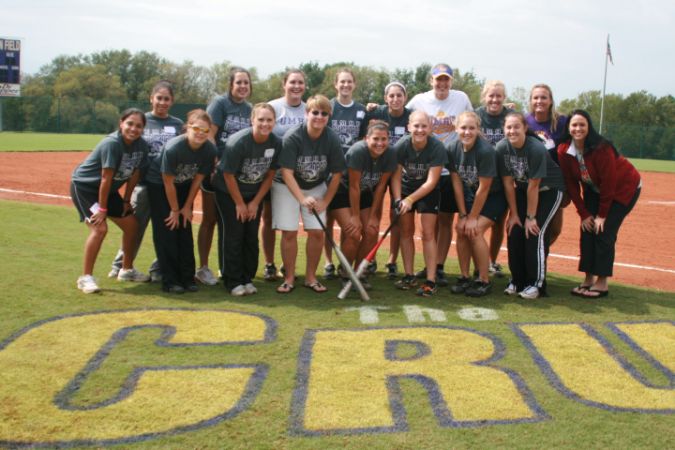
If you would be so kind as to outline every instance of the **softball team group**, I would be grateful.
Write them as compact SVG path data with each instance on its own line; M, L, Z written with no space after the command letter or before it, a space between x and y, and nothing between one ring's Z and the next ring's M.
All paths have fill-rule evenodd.
M505 104L506 88L500 81L487 81L481 95L481 106L474 111L466 93L452 89L453 71L447 64L437 64L430 72L431 90L409 99L404 85L394 80L384 90L385 105L363 105L352 99L357 80L350 68L339 69L335 78L336 98L315 95L303 102L307 79L299 69L288 70L283 80L284 96L266 103L248 104L252 89L250 72L238 67L231 69L228 93L215 98L206 109L188 112L186 124L169 114L175 96L170 83L161 80L151 91L151 112L129 109L122 113L117 131L104 138L72 174L71 197L88 230L82 274L76 284L85 293L100 292L92 271L111 219L124 233L109 275L123 282L160 281L164 291L177 294L198 291L197 281L210 286L219 283L208 263L215 229L219 271L225 287L234 297L255 294L254 278L259 266L259 230L262 237L265 281L279 281L275 292L286 295L296 288L299 221L307 235L303 286L319 294L328 291L316 272L323 252L325 257L324 278L348 278L343 267L333 265L332 247L324 244L323 224L331 231L335 222L341 228L340 247L350 263L356 266L377 243L385 200L390 202L391 237L386 272L396 287L428 298L450 283L450 293L479 297L492 292L491 276L504 276L497 259L506 232L510 279L503 293L533 299L546 295L546 261L550 246L562 230L562 208L572 201L580 217L580 270L585 276L570 294L594 299L608 295L618 229L639 198L641 187L640 175L607 139L597 133L587 112L578 109L565 116L557 114L551 89L542 83L532 87L528 114L516 113ZM156 258L147 275L132 267L146 228L151 220ZM455 231L460 273L454 284L448 281L443 267ZM203 215L198 235L199 268L195 260L192 227L194 200L201 190ZM425 268L414 271L415 230L421 238ZM277 231L281 231L281 268L277 269L274 256ZM396 266L400 248L403 273ZM361 284L370 289L366 273Z

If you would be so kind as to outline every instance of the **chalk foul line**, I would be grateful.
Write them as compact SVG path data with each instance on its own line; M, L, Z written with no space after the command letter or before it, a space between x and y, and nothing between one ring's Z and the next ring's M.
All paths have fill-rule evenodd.
M0 192L10 193L24 195L31 195L41 197L63 199L71 200L69 195L62 195L23 191L4 188L0 188ZM675 274L675 270L671 269L627 263L615 262L614 265L616 266L635 269L661 272ZM549 257L568 260L578 261L578 257L553 253L549 253ZM675 202L664 202L650 201L649 204L662 204L675 205ZM202 211L194 210L193 214L201 215ZM501 247L501 251L507 251L507 248ZM415 235L416 240L420 238ZM383 235L382 231L379 235ZM452 242L456 245L455 241Z

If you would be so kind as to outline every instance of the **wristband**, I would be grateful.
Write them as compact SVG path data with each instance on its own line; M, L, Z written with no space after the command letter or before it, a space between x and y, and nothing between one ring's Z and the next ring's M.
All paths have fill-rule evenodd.
M536 217L528 214L527 216L526 214L526 219L531 220L536 220Z
M412 206L414 202L408 197L405 198L401 201L405 203L410 207L412 207Z
M106 213L108 212L108 210L104 208L99 207L98 211Z
M459 213L459 218L462 219L467 218L468 216L468 214L466 213Z

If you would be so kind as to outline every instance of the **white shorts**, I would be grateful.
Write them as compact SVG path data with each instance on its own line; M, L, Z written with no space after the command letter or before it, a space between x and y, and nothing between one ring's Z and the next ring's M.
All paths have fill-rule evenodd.
M299 228L299 217L302 217L303 226L305 230L322 230L321 226L311 211L301 205L293 195L285 184L274 181L271 190L272 224L272 228L284 231L297 231ZM317 199L323 199L327 190L327 184L323 183L313 188L302 191L305 196L311 196ZM324 225L326 221L326 212L324 211L319 215Z

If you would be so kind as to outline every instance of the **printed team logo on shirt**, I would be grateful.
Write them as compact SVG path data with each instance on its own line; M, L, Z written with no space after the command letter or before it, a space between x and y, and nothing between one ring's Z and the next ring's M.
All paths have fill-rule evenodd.
M446 115L444 111L439 111L435 116L431 117L432 121L432 131L434 135L439 136L445 136L455 131L454 120L455 122L455 116L450 116Z
M428 164L407 162L403 168L403 172L408 180L424 180L427 176L430 165Z
M151 160L159 156L164 145L172 138L176 136L175 132L172 134L167 133L160 129L145 129L143 137L148 144L149 149L148 156Z
M240 174L238 175L237 180L243 184L257 184L261 182L268 171L272 161L271 157L267 158L263 157L261 158L248 158L244 159Z
M224 144L228 137L237 132L243 129L250 127L250 119L245 117L240 117L242 116L231 114L233 115L228 115L225 119L223 127L223 131L221 135L221 140Z
M540 130L535 132L535 133L538 137L544 141L544 146L545 144L546 149L550 150L556 147L555 142L545 131Z
M306 182L313 182L321 180L321 178L327 167L328 163L326 155L316 155L314 156L301 156L297 159L295 172L299 175L302 180Z
M174 183L179 184L193 179L198 172L199 166L197 163L188 164L178 163L176 170L176 174Z
M372 190L376 187L380 180L382 174L379 172L367 172L363 171L361 176L360 187L361 190Z
M494 129L490 128L482 128L482 132L488 142L494 145L505 137L504 132L503 134L503 129L499 128Z
M125 152L122 157L120 164L117 171L114 176L114 180L119 181L124 181L130 178L134 170L139 167L143 157L143 152L137 152L127 153Z
M508 155L505 159L505 164L507 168L511 173L515 181L522 182L528 182L528 166L527 159L512 155Z
M282 126L289 126L296 125L304 122L304 117L282 116L281 116L276 120L276 124Z
M352 145L354 141L354 137L359 135L360 127L360 121L348 120L331 120L331 128L338 133L341 144L344 147L348 147Z
M458 176L459 175L465 185L473 189L477 189L479 185L479 179L477 167L473 166L465 166L461 165L457 167Z
M406 128L404 127L395 127L394 130L390 130L390 145L393 146L406 134Z

